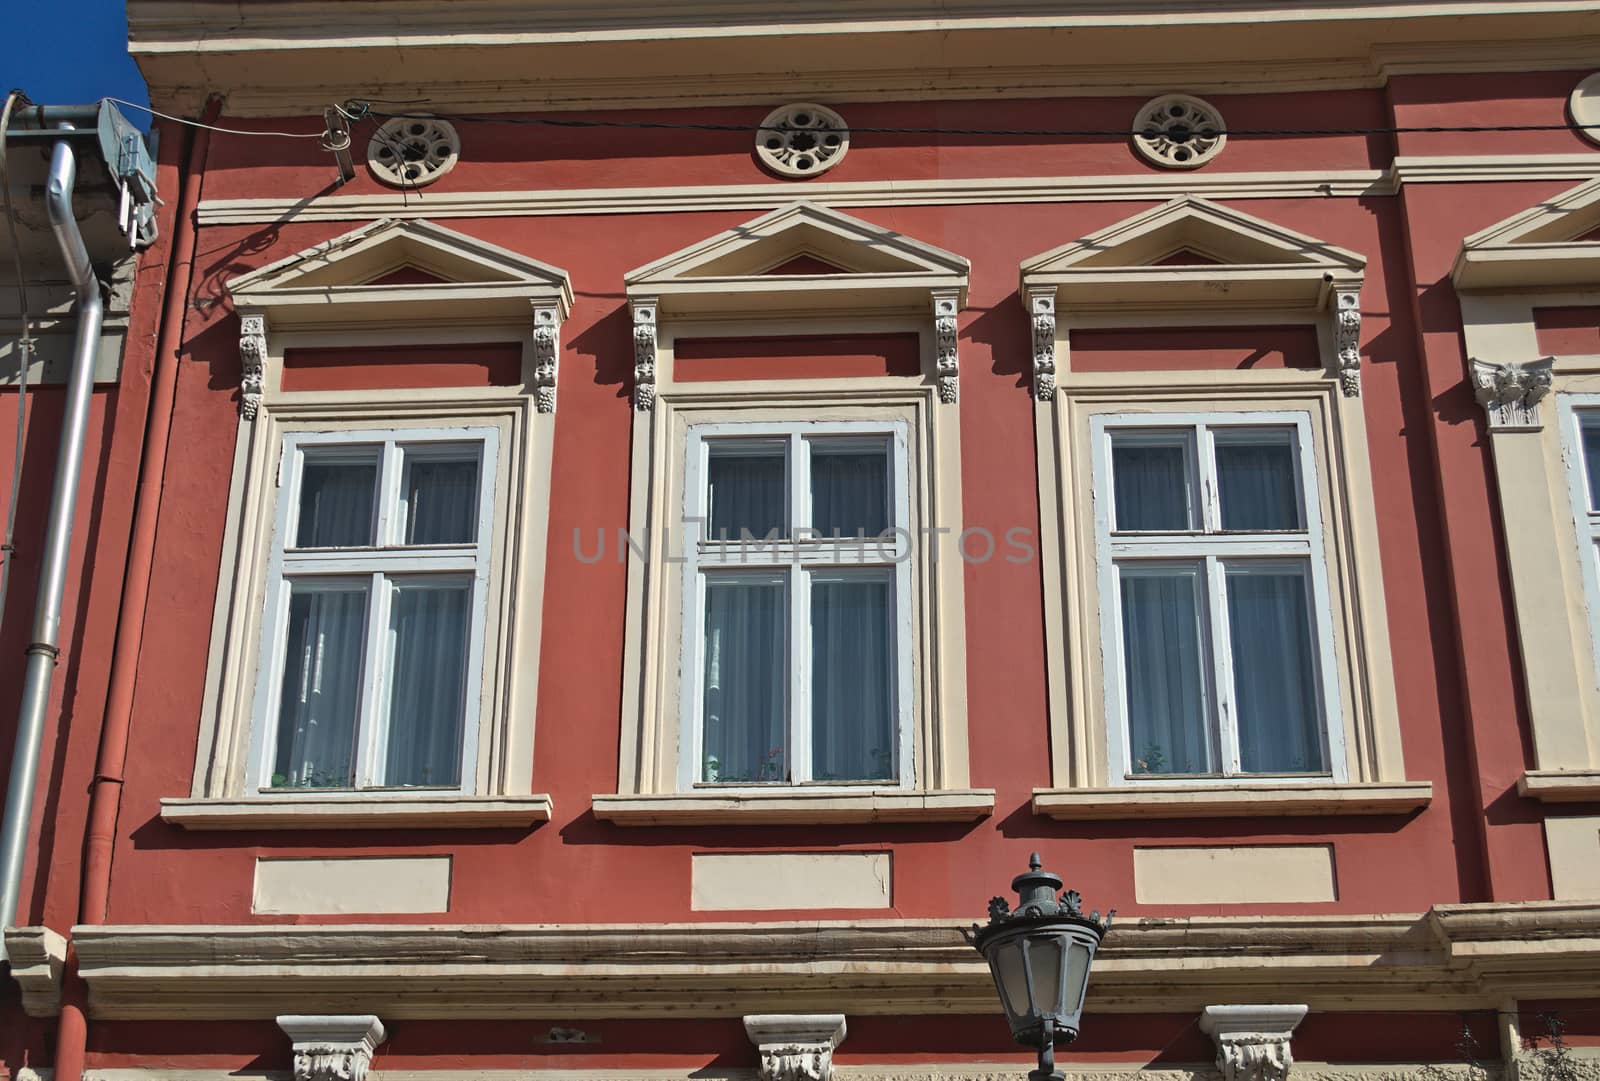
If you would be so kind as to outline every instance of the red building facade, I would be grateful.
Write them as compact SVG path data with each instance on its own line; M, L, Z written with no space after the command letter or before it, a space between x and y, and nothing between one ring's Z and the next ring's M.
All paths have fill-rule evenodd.
M160 120L161 240L141 255L121 375L98 388L68 614L11 957L7 1066L115 1081L239 1074L594 1077L1004 1077L1023 1070L982 961L957 935L1037 852L1116 923L1094 968L1082 1038L1060 1055L1067 1073L1367 1077L1595 1071L1600 882L1600 526L1600 126L1591 4L1397 5L1286 13L1187 5L952 9L947 18L825 4L780 28L767 13L513 10L130 3L130 23L156 108L217 130ZM340 129L349 128L357 175L337 186Z

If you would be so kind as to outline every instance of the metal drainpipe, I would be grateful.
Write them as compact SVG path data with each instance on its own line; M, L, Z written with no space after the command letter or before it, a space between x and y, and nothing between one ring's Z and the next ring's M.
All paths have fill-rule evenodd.
M70 141L63 139L54 144L45 198L52 227L78 297L78 323L43 553L32 638L27 648L15 745L0 835L0 926L11 927L15 920L44 729L54 670L60 651L58 640L95 366L104 312L102 290L74 215L73 202L77 164Z

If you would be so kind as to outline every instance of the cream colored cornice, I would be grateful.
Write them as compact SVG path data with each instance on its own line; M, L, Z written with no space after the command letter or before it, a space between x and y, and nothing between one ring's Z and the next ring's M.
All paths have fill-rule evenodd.
M954 917L944 920L442 927L418 926L98 926L73 928L73 941L95 1016L107 1018L266 1018L285 1011L362 1010L393 1018L727 1016L780 1011L861 1014L992 1013L994 990L984 962L960 939ZM1592 994L1594 965L1600 961L1600 903L1526 902L1501 905L1441 905L1422 915L1231 916L1129 919L1116 925L1097 959L1092 994L1100 1011L1199 1010L1225 991L1231 1001L1272 1001L1288 993L1316 1009L1469 1008L1520 996L1562 997Z
M1452 282L1458 290L1513 290L1590 287L1600 282L1600 242L1576 240L1600 226L1600 179L1595 179L1548 199L1465 238L1452 268Z

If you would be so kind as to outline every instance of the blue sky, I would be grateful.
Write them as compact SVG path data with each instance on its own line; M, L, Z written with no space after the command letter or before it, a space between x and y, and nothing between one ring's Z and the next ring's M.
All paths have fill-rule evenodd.
M35 102L43 104L82 104L110 95L143 104L149 103L143 79L126 50L126 18L123 0L5 0L7 30L0 38L0 94L17 87L27 92ZM148 128L148 115L136 110L123 109L129 120Z

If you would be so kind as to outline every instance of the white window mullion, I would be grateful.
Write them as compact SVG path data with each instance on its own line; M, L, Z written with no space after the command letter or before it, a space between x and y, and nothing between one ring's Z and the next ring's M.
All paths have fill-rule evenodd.
M788 572L789 612L789 666L790 670L789 779L792 783L809 782L813 776L811 716L811 575L799 565L792 565Z
M1198 426L1196 434L1197 468L1202 505L1201 527L1207 533L1218 533L1221 528L1221 516L1214 440L1212 430L1207 426Z
M400 539L396 534L401 518L399 507L402 453L394 438L389 438L384 444L380 468L375 535L375 543L380 547L399 543Z
M391 646L389 620L391 583L383 573L372 573L368 597L367 629L363 661L354 762L356 787L368 787L382 783L382 763L380 752L384 742L379 727L385 727L389 693L387 674L387 660Z
M1208 627L1209 643L1213 664L1215 714L1218 736L1220 765L1224 774L1230 775L1238 773L1241 767L1232 664L1226 603L1226 567L1220 559L1212 555L1204 561L1204 582L1209 613Z

